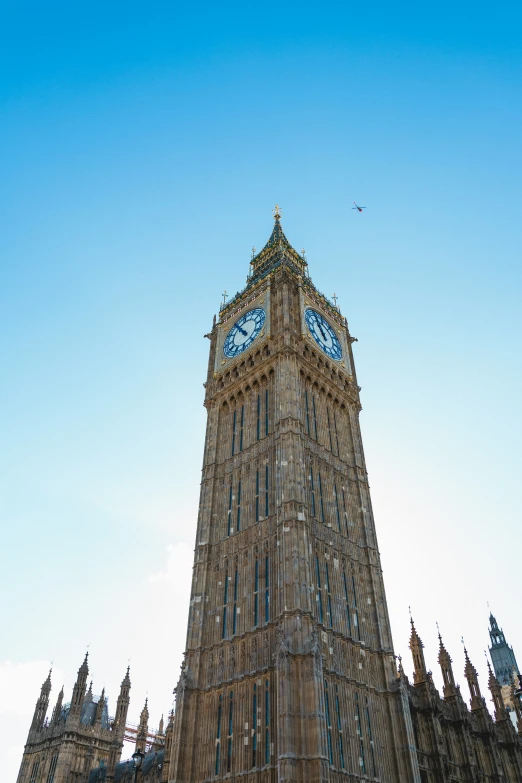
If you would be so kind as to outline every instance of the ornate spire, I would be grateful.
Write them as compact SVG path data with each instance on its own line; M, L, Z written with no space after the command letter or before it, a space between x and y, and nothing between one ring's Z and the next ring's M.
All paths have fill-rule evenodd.
M122 688L123 687L131 688L130 673L130 665L129 665L126 670L126 674L121 684Z
M35 730L40 731L44 724L45 719L48 707L51 688L51 669L46 679L41 686L41 692L36 704L31 726L31 730Z
M502 689L491 667L489 660L487 660L488 672L489 670L488 686L491 693L494 706L495 716L496 722L505 720L509 718L502 696Z
M444 698L448 698L455 695L457 692L457 687L455 684L452 666L452 660L443 643L441 635L439 630L438 636L439 640L439 650L438 661L441 668L444 683L443 690Z
M89 684L89 687L85 697L85 701L90 702L94 701L93 700L93 695L92 686L93 684L92 679Z
M158 731L158 734L163 734L164 732L164 718L163 713L160 720Z
M285 262L297 275L307 274L307 260L293 248L285 235L281 225L281 208L277 205L273 211L275 223L271 234L266 244L260 252L252 256L251 263L251 274L247 283L253 284L263 277L274 268Z
M78 672L78 674L85 674L87 678L89 673L88 662L88 658L89 654L88 651L87 651L83 662Z
M136 750L140 750L145 753L146 743L147 745L148 727L149 716L148 705L148 698L146 698L144 706L140 715L140 720L136 737Z
M51 680L52 668L51 668L46 679L42 685L41 691L44 692L50 693L52 687Z
M80 715L86 692L86 685L89 672L88 663L88 653L87 651L83 662L78 671L78 675L73 690L70 708L67 719L69 722Z
M64 689L63 685L60 692L58 695L57 701L53 711L52 719L52 723L55 724L59 722L61 714L64 694Z
M101 723L106 699L105 698L105 688L103 688L101 695L97 704L95 721Z
M414 684L418 684L427 680L427 674L424 657L423 650L424 645L416 630L412 616L410 617L411 627L411 633L409 645L412 655L414 666Z
M480 690L477 671L470 661L467 650L464 646L465 660L465 666L464 673L467 680L471 696L470 705L472 710L482 708L484 706Z

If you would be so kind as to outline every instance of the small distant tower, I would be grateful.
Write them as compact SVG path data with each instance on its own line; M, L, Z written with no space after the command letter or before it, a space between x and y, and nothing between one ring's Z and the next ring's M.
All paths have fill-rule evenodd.
M490 625L489 631L491 642L489 650L495 674L495 675L501 686L510 686L513 678L513 672L520 673L513 649L507 643L503 631L498 625L495 617L490 613L489 621Z

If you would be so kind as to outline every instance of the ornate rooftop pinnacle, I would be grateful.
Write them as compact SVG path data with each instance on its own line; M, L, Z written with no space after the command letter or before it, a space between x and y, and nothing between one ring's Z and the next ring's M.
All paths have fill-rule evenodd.
M46 679L42 685L42 690L50 691L52 686L51 685L51 678L52 668L51 668Z
M251 264L251 274L248 282L251 284L262 278L276 266L282 263L286 263L299 275L306 274L307 266L306 259L293 248L285 235L280 222L282 213L278 204L273 211L274 219L275 223L271 234L267 242L260 252L252 255Z
M88 675L89 671L88 664L88 655L89 655L88 651L87 651L83 662L80 668L78 674L82 673L83 674Z
M122 688L123 686L130 687L131 685L130 678L129 673L130 675L130 665L129 665L126 670L126 674L121 684Z
M413 619L410 615L411 631L409 645L411 650L415 645L421 648L425 647L424 646L421 639L416 630Z
M411 633L409 645L412 655L414 666L414 684L426 681L427 677L427 673L424 659L423 648L424 646L416 630L413 619L410 614L411 629Z

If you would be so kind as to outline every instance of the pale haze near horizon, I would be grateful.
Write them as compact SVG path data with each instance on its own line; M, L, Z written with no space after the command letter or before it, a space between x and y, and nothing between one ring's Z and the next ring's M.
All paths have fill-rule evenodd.
M361 423L396 653L411 673L408 645L410 605L437 681L437 620L466 698L461 637L465 640L486 697L487 601L519 657L522 643L516 596L520 542L520 437L521 62L518 47L521 9L512 4L389 8L385 6L283 4L276 9L225 4L219 14L203 4L195 13L167 5L91 5L88 15L53 2L44 9L31 4L8 9L3 32L0 125L3 153L1 243L2 450L0 507L4 550L1 588L0 721L6 754L5 783L15 781L36 698L53 660L53 703L63 682L67 701L87 646L95 694L105 686L112 710L130 657L132 685L130 719L136 723L147 693L153 728L170 708L184 648L205 425L203 401L209 342L204 340L225 289L232 295L245 284L252 244L261 249L272 229L271 208L279 202L286 236L298 251L305 246L313 283L329 297L335 290L356 342L355 359L363 407ZM353 200L368 207L363 213L351 210Z

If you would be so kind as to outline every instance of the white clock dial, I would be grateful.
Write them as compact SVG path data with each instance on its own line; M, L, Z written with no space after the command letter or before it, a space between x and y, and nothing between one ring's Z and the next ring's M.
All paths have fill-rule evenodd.
M309 330L314 339L321 349L332 359L339 361L342 357L342 350L340 342L333 328L325 318L320 313L315 310L308 308L305 312L305 319Z
M265 322L266 316L265 311L261 308L255 308L243 314L229 331L225 340L223 348L224 355L228 358L233 358L241 353L251 345L261 331Z

